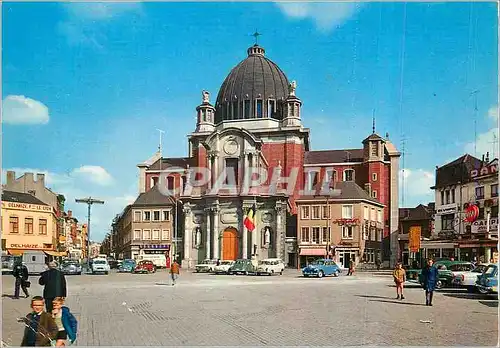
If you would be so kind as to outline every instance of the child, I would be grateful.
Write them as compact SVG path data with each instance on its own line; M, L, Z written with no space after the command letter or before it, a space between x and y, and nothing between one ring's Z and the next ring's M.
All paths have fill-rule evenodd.
M404 269L403 270L402 265L401 263L397 263L395 270L393 271L393 275L394 281L396 285L397 295L397 299L401 299L402 300L404 299L403 290L403 285L406 280L406 273Z
M70 343L73 344L76 339L77 329L77 320L70 311L68 307L64 306L64 298L60 297L56 297L53 301L53 307L52 316L58 328L58 332L56 338L56 346L65 346L65 341L69 336Z
M44 312L44 299L40 296L36 296L32 298L31 303L32 312L26 315L26 317L21 319L21 320L26 326L21 344L21 346L29 347L40 346L51 346L57 334L57 327L52 317L49 313Z
M179 271L179 265L175 259L174 260L171 266L170 271L172 282L172 286L174 286L176 282L177 277L178 277L180 272Z

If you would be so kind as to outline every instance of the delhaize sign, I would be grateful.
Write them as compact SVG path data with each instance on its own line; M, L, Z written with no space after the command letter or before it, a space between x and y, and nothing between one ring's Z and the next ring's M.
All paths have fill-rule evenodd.
M487 220L485 219L480 219L482 220L477 220L472 223L471 228L471 233L487 233L488 226L487 225ZM498 232L498 218L490 218L489 223L489 233L493 234Z
M4 202L3 200L2 204L2 208L15 209L33 211L48 212L52 212L52 207L47 205L41 205L24 203L14 202Z

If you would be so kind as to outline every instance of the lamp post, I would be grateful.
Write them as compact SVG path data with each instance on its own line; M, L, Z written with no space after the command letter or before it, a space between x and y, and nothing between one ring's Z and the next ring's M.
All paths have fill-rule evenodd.
M76 204L77 203L83 203L88 205L88 209L87 234L87 271L91 270L90 269L90 224L91 208L92 204L104 204L104 201L96 199L92 199L94 198L90 197L79 199L75 199Z

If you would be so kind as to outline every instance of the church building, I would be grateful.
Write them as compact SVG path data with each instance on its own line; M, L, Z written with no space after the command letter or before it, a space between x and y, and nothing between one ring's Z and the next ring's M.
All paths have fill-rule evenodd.
M182 261L182 266L190 268L204 259L234 260L240 258L254 259L281 258L288 266L296 267L300 251L297 242L297 201L301 196L314 197L311 193L323 186L335 187L335 181L351 181L383 206L383 260L393 264L397 255L398 205L398 166L400 154L388 138L382 138L374 132L361 142L360 149L321 151L310 151L310 129L303 127L302 102L297 93L297 82L289 80L283 71L273 62L266 57L264 48L256 44L247 50L248 56L231 70L222 84L214 103L207 91L203 91L201 104L196 107L197 121L193 132L188 135L188 156L181 158L164 158L158 153L144 163L139 164L139 193L147 192L157 185L167 194L173 190L181 221L173 235L175 253ZM340 137L343 131L336 128L336 132ZM250 219L251 227L244 221Z

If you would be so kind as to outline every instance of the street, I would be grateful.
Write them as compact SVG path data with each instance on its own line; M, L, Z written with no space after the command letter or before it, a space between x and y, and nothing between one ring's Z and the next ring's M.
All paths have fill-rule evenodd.
M342 276L337 278L311 279L302 278L296 270L287 270L283 276L266 277L213 275L182 272L177 285L168 285L168 273L164 271L149 275L124 274L67 276L69 294L67 304L80 322L77 345L91 346L108 345L157 345L170 346L201 345L269 345L273 346L292 345L459 345L492 346L497 344L498 326L497 316L498 302L496 297L470 294L455 289L439 291L435 296L433 307L425 307L423 290L419 286L405 289L406 300L396 300L391 277L362 272L352 277ZM14 319L29 312L29 299L14 300L8 297L13 293L13 276L3 275L3 341L9 345L19 345L24 327ZM32 277L31 296L43 293L36 277Z

